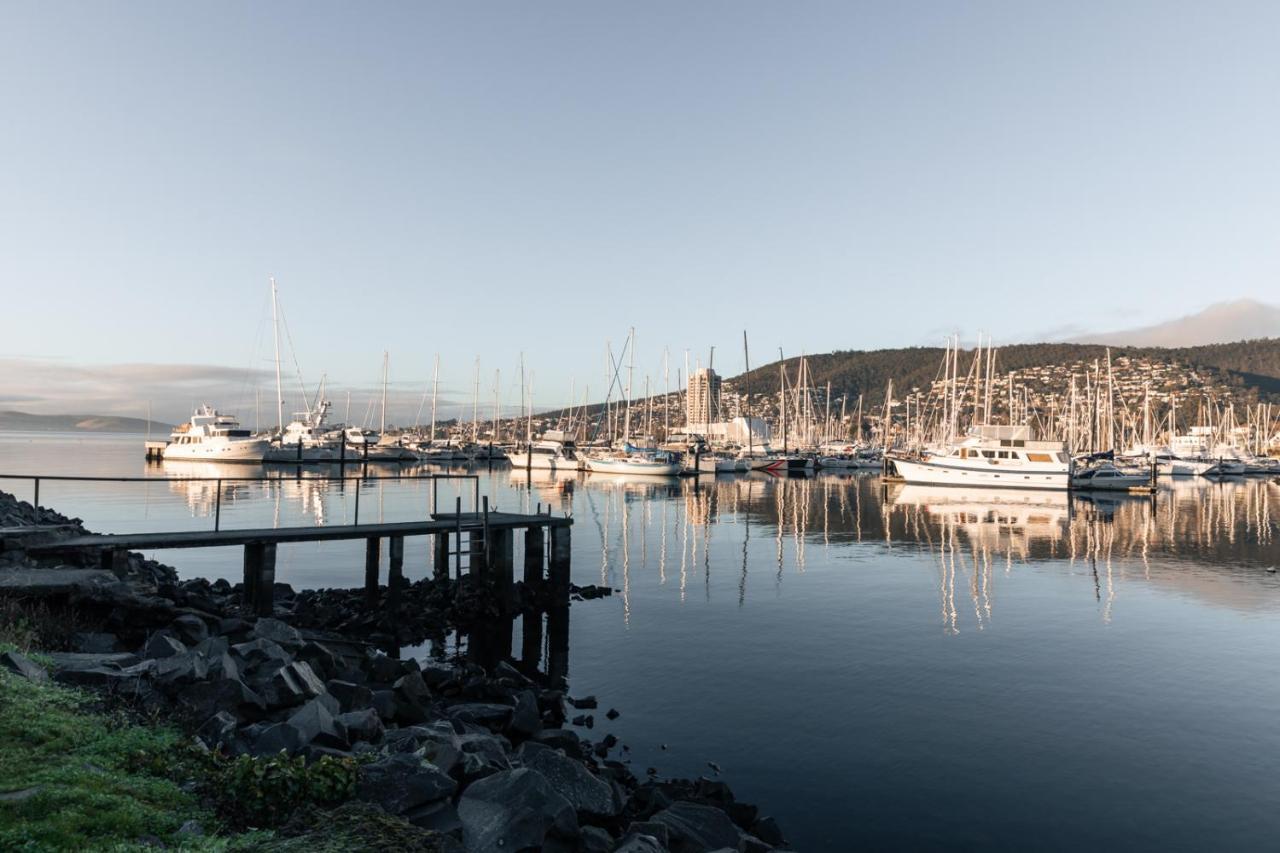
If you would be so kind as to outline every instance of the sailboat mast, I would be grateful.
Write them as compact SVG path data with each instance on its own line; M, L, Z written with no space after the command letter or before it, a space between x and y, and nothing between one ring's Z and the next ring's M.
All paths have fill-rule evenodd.
M429 441L434 442L436 433L438 384L440 360L438 352L435 357L433 373L432 392L431 425Z
M625 402L626 408L624 416L624 441L629 441L631 434L631 421L632 395L634 372L635 345L634 340L634 327L632 327L629 334L628 345L630 352L629 357L628 376L625 395Z
M272 307L274 338L276 390L278 414L278 430L282 435L284 430L283 411L284 405L282 388L278 312L278 299L277 286L273 276L270 280L272 295Z
M480 360L478 356L476 360L474 384L473 401L472 438L472 444L478 443L478 407L480 383Z
M387 389L388 382L389 362L389 353L384 351L382 378L381 401L381 409L379 435L385 434L386 429Z

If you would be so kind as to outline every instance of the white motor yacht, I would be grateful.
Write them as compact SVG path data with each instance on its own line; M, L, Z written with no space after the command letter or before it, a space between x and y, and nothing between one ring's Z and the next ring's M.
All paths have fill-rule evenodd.
M1072 462L1063 442L1032 440L1027 426L981 425L972 428L970 434L959 443L926 450L916 455L896 454L888 455L899 475L908 483L943 485L985 485L1009 488L1069 489Z
M175 428L164 451L164 458L168 460L257 463L261 462L270 447L268 440L254 436L250 430L242 428L234 416L220 413L206 403L196 410L189 421Z

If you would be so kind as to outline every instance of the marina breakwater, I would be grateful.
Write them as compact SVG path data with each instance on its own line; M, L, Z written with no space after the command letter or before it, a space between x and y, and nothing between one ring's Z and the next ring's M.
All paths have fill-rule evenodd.
M118 547L104 548L79 521L0 493L0 598L32 621L39 648L4 653L5 677L53 681L89 691L136 719L178 725L203 750L260 763L285 755L352 768L351 798L410 832L420 849L629 851L768 850L787 846L777 823L737 798L716 773L696 779L664 779L656 768L632 769L627 746L607 732L596 740L597 699L569 694L566 680L570 602L609 594L608 589L570 587L549 596L532 575L510 584L510 597L495 594L494 572L437 573L411 584L391 575L389 588L376 583L352 590L295 590L254 571L247 584L179 578L176 569ZM53 792L35 786L5 793L0 809L36 807ZM450 631L470 637L465 657L444 656ZM422 659L398 656L400 647L425 645L435 652ZM511 655L514 621L521 624L521 656ZM601 731L620 714L611 708L601 716ZM281 813L276 822L321 818ZM254 584L270 583L270 597Z

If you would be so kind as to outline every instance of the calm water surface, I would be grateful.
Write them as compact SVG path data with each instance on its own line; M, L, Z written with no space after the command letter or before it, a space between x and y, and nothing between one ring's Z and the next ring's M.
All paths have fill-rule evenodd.
M1280 563L1280 481L1180 482L1155 498L1069 499L1064 495L883 487L874 475L779 479L756 475L692 483L589 476L552 478L479 470L481 489L501 510L551 506L574 515L574 581L611 584L622 594L571 609L569 671L572 690L623 712L613 724L597 712L596 736L610 730L630 746L635 770L697 776L716 761L740 797L777 816L796 849L1077 849L1100 846L1152 850L1274 849L1280 828L1280 576L1265 570ZM40 500L104 532L211 528L217 487L184 477L261 474L261 468L143 463L140 438L11 433L0 436L0 472L149 476L154 484L42 483ZM351 523L356 485L316 482L305 475L267 484L223 484L223 527ZM421 479L421 470L360 486L360 520L409 520L471 491L469 486ZM361 542L281 546L277 578L297 586L359 585L363 558ZM185 575L238 579L240 553L230 550L160 552ZM427 571L427 542L407 540L406 573L415 579ZM29 499L30 483L12 481L0 487Z

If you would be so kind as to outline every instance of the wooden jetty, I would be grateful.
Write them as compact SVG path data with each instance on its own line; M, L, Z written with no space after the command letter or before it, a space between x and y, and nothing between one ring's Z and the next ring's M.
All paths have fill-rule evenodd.
M547 589L555 603L568 603L570 582L571 517L544 514L518 514L487 511L487 497L483 512L462 513L460 503L454 513L435 513L429 520L322 527L295 527L76 536L27 547L30 554L58 554L97 548L102 569L112 570L117 553L142 550L243 546L243 565L246 608L259 616L272 613L277 546L284 543L362 539L366 541L364 588L370 608L378 604L380 558L383 539L387 540L389 556L386 607L396 609L403 584L404 538L412 536L435 536L431 565L435 579L449 579L451 557L455 576L461 578L464 568L476 580L492 585L505 612L513 601L515 534L522 530L525 538L523 582L534 589Z

